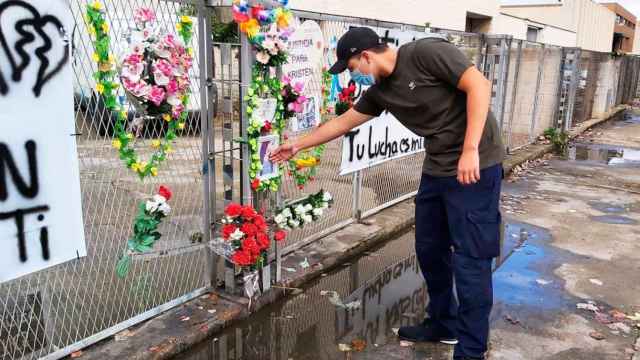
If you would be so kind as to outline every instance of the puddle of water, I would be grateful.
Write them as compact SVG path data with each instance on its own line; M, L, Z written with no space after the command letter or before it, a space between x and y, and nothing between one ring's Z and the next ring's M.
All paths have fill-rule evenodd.
M609 214L614 214L627 212L628 210L625 206L603 202L595 201L590 201L589 204L592 208L601 212Z
M588 161L612 165L640 165L640 150L622 147L608 145L594 144L573 144L569 147L568 152L567 159L573 161Z
M600 216L591 216L591 219L595 221L608 224L621 225L637 225L638 221L624 216L618 215L604 215Z

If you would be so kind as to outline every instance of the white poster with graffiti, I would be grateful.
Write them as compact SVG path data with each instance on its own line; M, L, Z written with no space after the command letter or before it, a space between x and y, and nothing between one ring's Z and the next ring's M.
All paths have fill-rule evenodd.
M343 139L342 148L342 157L340 175L344 175L375 166L388 161L419 153L425 151L425 143L424 138L415 134L402 125L395 117L385 111L382 115L348 132Z
M86 255L82 216L78 158L76 146L71 65L69 61L69 47L67 34L72 30L73 20L67 0L13 0L0 2L0 123L0 245L0 283Z
M288 43L289 59L288 63L283 66L283 74L289 77L293 84L301 81L304 85L304 90L303 94L309 99L304 108L303 112L293 119L290 127L293 132L305 131L313 128L319 125L320 121L320 108L322 100L322 79L324 48L323 32L317 22L308 19L299 26L289 39Z

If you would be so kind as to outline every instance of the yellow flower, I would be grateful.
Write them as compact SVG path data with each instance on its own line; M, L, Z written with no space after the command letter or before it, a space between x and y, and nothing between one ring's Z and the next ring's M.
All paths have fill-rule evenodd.
M282 8L278 8L277 10L276 8L276 20L277 26L281 29L283 29L288 28L292 19L292 15L290 11L282 10Z
M93 2L92 7L96 10L101 10L102 8L102 4L98 1L94 1L94 4Z
M123 110L120 112L120 116L124 118L127 118L128 116L128 115L127 111Z
M103 94L105 89L104 85L102 83L98 83L96 86L96 91L101 94Z
M185 127L185 123L183 122L181 122L178 124L178 128L181 130L183 130Z
M256 36L258 34L260 27L258 21L253 18L248 21L243 23L241 23L240 28L242 32L246 33L248 37L252 38Z
M136 172L140 172L142 169L142 164L140 162L136 162L131 165L131 169Z
M174 151L173 150L171 146L170 145L166 145L164 150L165 150L166 153L170 153Z
M101 26L101 28L104 33L108 33L109 31L109 25L105 22L103 22Z
M92 55L92 60L93 58L94 62L99 62L100 60L100 58L98 54L94 52Z
M193 50L190 46L189 48L186 49L188 50L186 50L189 56L193 56Z
M108 57L108 62L112 64L116 63L115 62L115 60L112 54L109 54Z
M156 167L152 167L150 170L152 176L155 177L157 176L158 172L157 168Z
M127 133L126 136L129 140L133 139L133 137L134 137L132 133Z
M94 37L97 35L96 31L93 25L90 25L88 30L89 30L90 35Z
M180 17L180 19L181 23L188 24L192 24L192 19L188 16L183 15L183 16Z
M163 114L162 116L165 121L170 122L172 119L170 115L168 114Z
M314 157L310 157L305 159L300 159L296 160L296 164L297 166L302 168L307 167L312 167L316 165L317 163L317 159Z
M176 29L178 32L182 31L182 25L183 24L179 23L177 24L176 25Z
M120 150L122 146L122 145L121 141L118 139L114 139L112 142L112 146L117 149Z
M161 143L161 141L156 139L151 142L151 146L156 149L160 147Z

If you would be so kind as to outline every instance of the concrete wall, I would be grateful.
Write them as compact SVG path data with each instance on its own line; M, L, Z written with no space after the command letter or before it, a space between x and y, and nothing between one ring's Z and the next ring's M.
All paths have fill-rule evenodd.
M418 25L429 23L434 27L463 31L465 30L467 12L478 14L494 18L498 15L499 4L498 0L449 0L445 1L429 0L404 0L400 6L397 1L381 0L291 0L290 5L292 9L302 10L348 16L362 17L388 21L401 22Z
M547 44L568 47L575 47L577 39L576 33L571 31L520 18L502 13L501 12L494 22L492 32L496 34L504 34L511 35L516 39L526 40L527 36L527 30L528 26L534 26L540 28L539 36L537 41Z
M586 50L608 52L610 51L613 35L613 29L615 21L615 14L609 10L591 0L567 0L561 5L531 6L505 6L501 7L501 12L521 18L526 19L540 23L551 25L577 34L576 46Z

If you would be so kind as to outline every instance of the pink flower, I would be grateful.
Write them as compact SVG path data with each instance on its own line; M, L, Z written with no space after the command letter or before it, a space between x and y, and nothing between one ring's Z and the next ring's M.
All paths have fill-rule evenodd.
M258 52L256 56L256 60L261 63L267 65L270 59L270 55L266 52L262 51L260 52Z
M141 97L145 96L150 92L151 88L150 86L143 82L135 82L123 76L122 80L124 88L136 97Z
M306 96L302 95L300 96L296 99L297 104L298 103L299 104L303 104L308 100Z
M150 101L157 106L160 106L165 98L165 91L162 87L156 86L152 86L151 90L147 96L148 100Z
M155 73L155 71L161 72L163 75L167 76L171 76L173 73L173 67L168 61L163 59L159 59L152 65Z
M177 105L172 108L172 114L174 118L179 118L182 112L183 110L184 112L184 106L181 104Z
M286 85L290 84L291 83L291 79L288 75L284 75L282 79L282 82Z
M174 94L179 91L179 87L178 82L175 78L171 78L173 79L170 79L166 87L168 94Z
M162 44L167 48L172 49L181 46L176 38L173 34L167 34L163 39Z
M294 91L298 93L299 94L303 92L304 88L304 84L301 82L297 82L294 86Z
M155 21L156 17L154 12L151 9L142 7L142 8L137 9L137 10L134 15L134 21L138 24L144 25L146 23Z
M121 74L122 77L127 79L133 82L137 82L140 81L142 73L143 73L144 69L144 64L142 63L139 63L135 64L125 64L122 69Z

